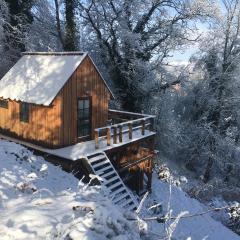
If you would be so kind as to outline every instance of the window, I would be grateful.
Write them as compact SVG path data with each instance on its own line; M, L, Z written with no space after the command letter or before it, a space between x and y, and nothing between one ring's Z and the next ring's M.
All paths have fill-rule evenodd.
M77 134L79 138L84 137L89 137L91 132L91 124L90 103L90 98L82 98L78 99L78 108L77 117L78 121L77 126L78 126L77 130Z
M0 106L1 108L5 108L8 109L8 101L6 100L0 100Z
M22 102L21 104L20 102L20 121L28 123L26 122L29 122L29 104L27 103Z

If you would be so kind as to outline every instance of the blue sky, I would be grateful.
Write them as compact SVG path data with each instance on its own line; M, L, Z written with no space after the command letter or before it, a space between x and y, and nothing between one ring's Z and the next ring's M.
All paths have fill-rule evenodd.
M192 55L198 51L199 50L198 45L199 44L189 44L189 46L184 49L177 51L172 52L172 56L173 55L169 60L171 62L175 65L176 64L187 63ZM208 28L206 24L201 23L197 23L198 33L192 38L197 38L195 37L201 34L205 34L208 30Z

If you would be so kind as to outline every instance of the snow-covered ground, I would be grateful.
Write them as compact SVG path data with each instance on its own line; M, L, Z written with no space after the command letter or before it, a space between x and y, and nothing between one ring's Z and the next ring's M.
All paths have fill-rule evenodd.
M21 240L42 239L82 239L99 240L108 239L123 240L152 239L166 239L166 228L171 235L171 231L168 224L159 223L155 220L145 221L136 221L128 220L128 218L135 219L136 215L128 213L112 205L111 201L107 197L107 191L99 187L88 186L78 181L75 177L48 163L41 157L34 156L30 151L19 145L1 140L0 141L0 240L17 239ZM141 218L152 216L169 212L168 209L172 210L172 216L177 216L180 214L193 214L202 212L207 209L196 200L191 198L179 188L173 186L169 192L169 184L158 180L156 175L154 175L153 182L153 192L147 198L138 217ZM220 223L214 220L207 214L201 216L181 219L175 225L171 225L174 239L189 239L231 240L240 239L240 237L229 230ZM162 209L156 211L146 209L157 203L161 203Z
M156 173L153 178L153 192L151 197L146 201L145 205L145 209L147 209L151 206L157 203L161 203L163 207L163 212L167 213L169 208L172 216L175 217L182 215L187 216L205 212L207 208L195 199L191 198L183 191L180 188L173 186L170 189L169 183L165 183L157 179ZM224 226L219 222L215 221L209 214L203 214L205 215L183 218L176 222L176 227L172 226L174 239L183 240L187 239L190 240L231 240L235 240L240 239L240 237ZM164 230L164 225L156 222L157 221L153 221L148 225L148 229L150 236L152 231L153 232L150 240L159 239L159 236L163 235ZM169 225L171 225L173 221L165 225L166 228L171 232ZM143 216L148 215L147 211L143 209Z
M99 240L108 239L139 239L139 235L134 223L127 221L121 212L106 198L104 190L97 187L88 187L77 180L73 175L66 173L57 167L45 162L43 158L34 156L31 152L27 150L22 146L4 141L0 141L0 240L17 239L21 240L40 239L78 239L76 240L93 239Z

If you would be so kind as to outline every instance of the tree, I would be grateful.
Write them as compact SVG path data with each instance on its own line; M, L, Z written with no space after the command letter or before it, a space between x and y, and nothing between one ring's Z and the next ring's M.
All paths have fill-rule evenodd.
M27 29L27 26L33 22L33 17L31 11L32 6L33 2L32 0L21 1L11 0L5 0L5 1L8 5L10 19L11 29L10 27L11 34L8 39L9 44L8 44L7 48L11 50L11 48L16 49L20 52L24 52L26 50L25 43L25 37Z
M213 23L213 29L211 32L211 40L209 45L209 37L206 44L209 46L205 48L204 60L208 76L206 76L209 80L209 85L211 88L211 93L215 99L215 104L207 110L208 113L207 118L209 125L211 122L211 127L214 133L222 135L223 137L227 137L230 131L231 131L235 128L239 129L240 125L239 118L235 107L240 103L238 98L234 98L234 89L240 87L238 81L234 78L239 65L240 55L240 47L239 43L240 29L240 2L237 0L223 0L222 2L224 7L223 11L218 20ZM211 155L208 160L208 162L204 176L207 182L214 162L211 156L213 156L216 151L216 141L213 136L209 141ZM235 133L232 135L234 141L238 141L240 135Z
M54 0L55 6L56 22L57 34L58 32L59 39L63 47L64 47L64 43L63 34L61 28L61 24L59 12L60 11L59 4L58 0Z
M61 4L58 4L58 1L56 0L55 3L48 0L35 0L34 3L32 12L34 20L30 27L27 36L28 40L26 44L28 50L33 51L62 51L64 46L64 37L62 29L63 21L61 20L59 15ZM57 5L53 4L57 3Z
M142 1L132 0L134 1L127 0L113 1L89 0L79 2L80 13L84 21L85 25L91 28L90 38L94 37L98 43L104 61L110 71L110 76L119 90L117 94L121 99L124 108L130 110L141 110L141 104L145 98L158 90L162 90L162 85L155 81L155 72L162 66L171 51L185 45L188 40L192 40L190 29L194 30L192 20L207 17L213 10L209 1L191 1L178 0L174 1L168 0Z
M76 1L74 0L65 0L65 31L64 50L67 51L75 51L78 49L77 38L76 30L75 15L75 11Z
M200 48L202 49L192 63L192 73L198 73L195 78L191 77L189 82L185 86L183 96L179 98L176 106L174 119L178 119L176 126L180 129L178 141L179 150L178 155L181 155L188 167L203 176L204 183L210 181L217 176L225 183L234 179L238 179L234 172L240 168L239 163L239 156L238 149L240 124L239 97L240 81L239 83L240 61L240 47L239 43L240 17L240 4L238 0L227 0L222 2L221 13L211 22L209 31L203 39Z
M1 54L5 56L5 57L1 59L0 70L0 77L9 69L9 67L17 61L20 56L21 52L26 50L25 46L27 34L29 26L32 21L31 11L31 7L32 1L14 1L6 0L8 1L1 0L0 5L1 24L0 22L1 30Z

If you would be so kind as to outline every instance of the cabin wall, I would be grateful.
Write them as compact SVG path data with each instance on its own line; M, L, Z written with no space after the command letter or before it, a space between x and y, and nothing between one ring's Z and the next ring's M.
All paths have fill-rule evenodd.
M108 116L108 103L110 99L110 93L108 89L104 83L94 65L89 57L86 57L78 68L71 77L67 83L60 92L58 96L62 99L62 117L61 140L61 145L64 146L75 144L79 141L77 138L77 99L80 97L85 97L90 96L92 103L92 113L91 117L92 121L92 134L91 138L93 139L94 133L94 129L96 128L105 126L107 124Z
M0 106L0 131L14 137L18 138L38 144L43 146L50 147L58 147L60 144L60 137L61 115L61 98L57 97L54 101L50 107L41 106L33 104L29 104L29 122L27 123L20 121L20 103L15 101L8 101L8 109L2 108Z
M29 123L20 122L20 103L15 101L8 101L8 109L2 108L0 106L0 132L24 140L43 146L51 148L54 148L66 146L74 144L78 142L77 135L77 99L80 97L90 96L92 101L92 139L93 137L95 128L101 127L107 125L108 115L108 103L110 99L110 92L102 80L100 75L89 57L86 57L58 94L51 105L52 106L47 107L33 104L29 104Z

